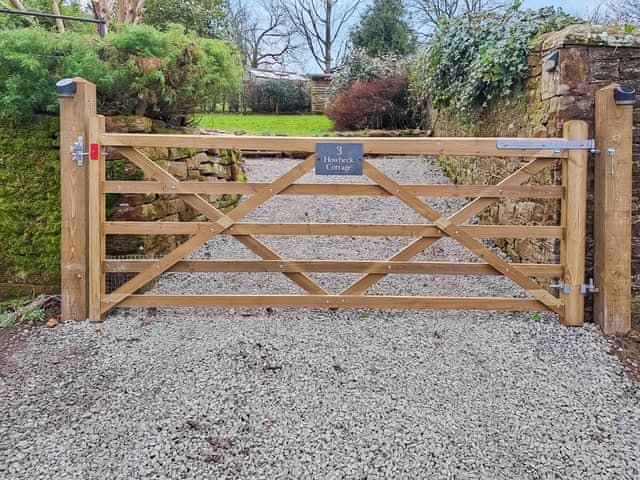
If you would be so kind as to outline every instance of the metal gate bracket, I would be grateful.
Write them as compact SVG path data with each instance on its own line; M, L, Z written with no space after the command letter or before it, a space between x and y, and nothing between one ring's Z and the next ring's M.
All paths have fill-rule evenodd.
M593 278L590 278L588 284L582 284L580 289L581 293L581 294L585 295L599 293L600 289L595 286Z
M556 282L558 283L550 284L549 286L550 288L554 288L561 289L564 294L566 295L570 294L571 290L571 286L561 281Z
M76 142L72 144L70 148L72 155L73 160L77 163L78 166L84 166L84 156L90 155L84 151L84 136L78 136Z
M505 150L544 150L548 149L553 150L558 153L562 150L584 150L595 151L595 139L579 140L551 139L516 139L512 140L502 139L496 142L498 149Z

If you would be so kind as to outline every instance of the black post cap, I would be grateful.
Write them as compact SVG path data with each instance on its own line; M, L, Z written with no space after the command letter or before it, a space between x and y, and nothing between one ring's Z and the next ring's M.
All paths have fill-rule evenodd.
M69 78L59 80L56 84L56 91L59 97L63 98L66 97L71 97L75 94L77 90L77 86L74 80Z
M636 102L636 92L634 88L630 85L620 85L614 89L614 100L617 105L634 105Z

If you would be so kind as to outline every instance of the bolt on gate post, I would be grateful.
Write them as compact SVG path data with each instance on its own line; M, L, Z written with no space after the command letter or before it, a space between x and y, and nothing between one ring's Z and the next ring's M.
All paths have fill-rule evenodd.
M83 154L89 133L89 118L96 113L96 86L82 78L62 79L56 86L60 101L60 140L61 186L61 320L85 320L88 316L88 220L87 197L87 160ZM72 155L73 146L76 145L76 155Z

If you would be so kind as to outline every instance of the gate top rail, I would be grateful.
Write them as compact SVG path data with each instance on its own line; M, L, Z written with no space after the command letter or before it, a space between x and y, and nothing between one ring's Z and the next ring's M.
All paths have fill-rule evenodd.
M409 137L379 138L371 137L284 137L217 135L201 135L133 134L121 134L107 133L100 136L100 143L105 146L122 147L218 148L227 149L237 149L248 151L275 150L289 152L315 152L316 144L328 142L363 145L365 154L431 155L492 156L498 157L565 158L567 154L566 150L562 150L559 155L555 146L532 149L528 146L509 149L500 148L498 144L503 141L522 141L527 139L486 137ZM564 139L539 139L549 141L561 141Z

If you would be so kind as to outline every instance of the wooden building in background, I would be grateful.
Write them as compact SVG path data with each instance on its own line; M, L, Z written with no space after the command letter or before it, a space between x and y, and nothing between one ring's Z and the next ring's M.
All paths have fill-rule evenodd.
M310 81L311 99L311 111L314 113L323 113L328 106L329 102L329 90L332 74L319 73L317 74L309 74L308 77Z

